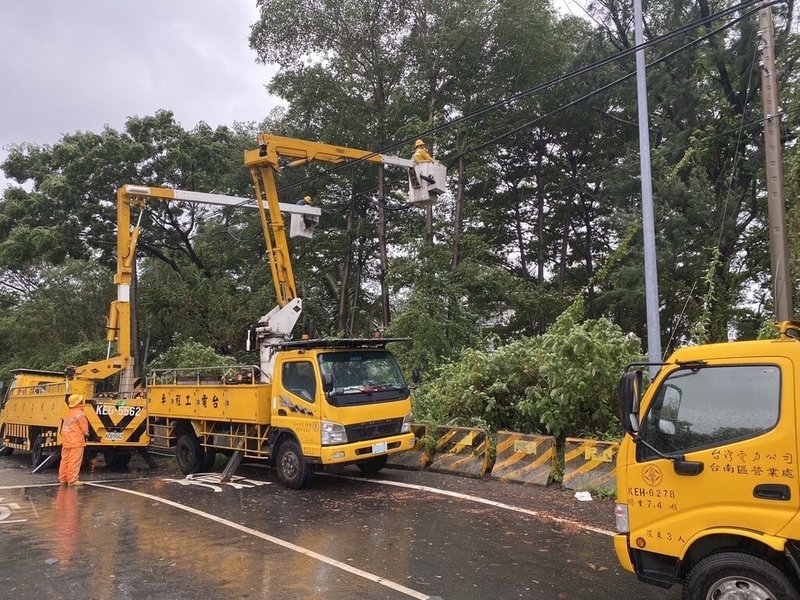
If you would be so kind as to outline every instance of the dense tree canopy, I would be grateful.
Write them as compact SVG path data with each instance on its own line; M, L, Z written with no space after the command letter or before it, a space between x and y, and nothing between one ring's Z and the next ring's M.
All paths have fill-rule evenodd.
M275 0L259 0L260 13L249 40L260 61L279 66L268 90L286 102L260 124L183 128L168 110L129 119L122 131L73 132L51 145L19 144L1 166L14 185L3 192L0 212L0 376L17 367L55 368L104 354L104 316L113 291L116 189L125 182L251 196L242 154L262 131L409 156L421 131L435 156L448 166L450 193L428 212L405 204L403 170L387 168L385 194L380 196L377 167L361 163L327 173L329 166L312 165L278 174L284 202L311 194L324 213L316 238L292 243L296 280L306 304L302 327L327 335L371 335L378 329L415 340L401 355L404 368L419 370L429 383L430 412L447 419L453 391L477 363L488 365L477 378L509 379L487 350L508 344L508 356L541 362L529 382L488 412L461 414L463 423L487 421L564 432L571 413L553 414L540 393L542 382L584 389L578 374L563 366L566 344L576 344L575 360L604 360L587 373L607 373L619 366L605 350L636 354L623 332L646 338L635 89L632 79L591 95L634 69L632 56L529 93L524 92L633 46L632 14L627 3L597 0L586 5L586 18L558 14L546 0L299 0L290 7ZM754 336L771 315L758 46L755 16L748 5L648 49L648 84L663 346ZM233 209L211 210L184 203L151 203L144 214L137 266L141 346L152 362L190 340L224 354L242 354L246 327L271 308L274 298L257 216ZM776 5L777 54L783 107L787 197L797 198L800 164L796 148L798 80L793 68L800 51L789 5ZM645 38L654 39L731 5L727 0L651 0L645 4ZM579 297L582 314L568 327L547 331ZM789 214L795 264L800 256L796 233L800 217L792 203ZM586 429L607 427L607 411L599 409L599 422L583 421ZM692 46L688 43L723 26L729 27ZM514 405L515 418L495 414ZM594 346L602 335L609 338L609 348Z

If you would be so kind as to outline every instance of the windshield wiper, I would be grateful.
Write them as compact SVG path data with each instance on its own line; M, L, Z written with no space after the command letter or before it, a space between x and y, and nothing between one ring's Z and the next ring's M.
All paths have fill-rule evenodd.
M364 393L369 394L384 391L403 391L408 388L390 384L382 384L380 385L349 386L342 388L336 388L331 392L335 395L343 395L359 393Z

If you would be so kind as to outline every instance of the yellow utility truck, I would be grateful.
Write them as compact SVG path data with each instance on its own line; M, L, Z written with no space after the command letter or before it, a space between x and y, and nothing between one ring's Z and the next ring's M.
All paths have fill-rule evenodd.
M0 403L0 456L8 455L15 450L29 451L35 472L56 461L60 454L60 430L61 420L67 410L66 398L73 393L82 394L86 399L84 411L89 422L90 434L87 443L87 457L101 451L108 466L123 467L127 465L133 453L139 451L150 465L155 466L146 451L149 441L146 431L146 404L144 396L133 389L133 359L131 352L129 293L131 259L120 252L118 257L117 298L111 304L107 328L108 358L58 372L23 369L13 370L13 377ZM101 392L102 381L119 374L119 389L113 392ZM126 263L128 276L120 278L121 272L124 276ZM111 354L114 344L117 352Z
M625 433L617 458L616 553L622 566L637 575L640 580L667 588L678 582L683 585L685 599L800 599L800 481L799 458L800 410L797 401L800 387L800 323L786 321L779 324L780 339L713 344L682 348L671 354L642 395L642 369L655 365L631 364L620 381L620 417Z
M66 398L72 393L79 393L87 398L84 410L89 422L88 455L101 451L108 466L122 467L127 465L134 451L145 449L149 440L146 433L146 407L144 396L112 394L94 394L92 382L79 380L64 373L26 369L17 369L0 405L0 456L8 456L15 450L29 451L33 468L40 467L49 457L52 462L59 457L61 418L67 410Z
M131 231L128 207L140 207L156 198L258 209L278 305L260 319L249 331L248 348L259 352L259 365L249 366L153 371L147 377L148 432L154 447L175 451L178 466L186 475L211 468L219 451L232 456L222 475L230 478L242 458L260 459L274 466L280 481L289 488L301 488L309 482L314 470L325 465L354 463L364 472L376 472L386 464L388 454L413 448L411 395L393 355L385 348L390 339L292 339L292 332L302 310L302 299L297 295L283 213L290 215L290 236L311 237L321 211L306 204L280 204L275 179L280 171L318 160L336 164L353 160L406 167L413 203L427 204L444 190L444 167L435 162L421 165L408 160L350 148L262 134L257 149L245 153L245 163L252 173L256 200L136 186L122 187L119 235L123 246L132 246L138 236L138 226Z
M230 477L243 457L265 460L276 467L280 481L292 489L305 486L318 466L355 463L365 472L375 472L384 466L389 454L413 447L411 397L399 367L386 345L393 340L380 338L292 340L292 331L302 311L302 300L297 294L282 213L290 215L290 236L311 237L322 212L309 204L279 204L275 176L281 171L317 160L337 164L352 160L407 168L411 204L430 205L445 188L445 167L436 161L419 162L350 148L263 134L258 138L258 149L244 154L255 188L255 199L126 184L117 191L117 244L116 299L112 302L107 326L108 358L59 373L18 369L0 407L0 457L17 449L31 451L35 465L44 466L43 455L59 446L59 428L68 393L83 393L88 400L86 412L93 430L88 444L103 450L108 464L127 465L132 450L150 446L175 451L179 468L186 474L211 469L218 451L232 455L222 477ZM155 201L180 202L258 209L278 305L250 328L247 346L259 352L261 362L256 366L152 371L144 388L135 378L132 350L131 291L137 244L147 203ZM96 383L118 374L117 392L96 395ZM133 210L139 211L135 227L131 218Z

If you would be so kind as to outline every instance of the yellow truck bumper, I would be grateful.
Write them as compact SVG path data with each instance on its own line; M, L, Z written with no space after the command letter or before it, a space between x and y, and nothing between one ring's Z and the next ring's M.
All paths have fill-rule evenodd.
M413 449L415 441L414 433L408 433L376 440L370 440L333 446L321 446L321 464L337 464L367 459L375 456ZM386 443L386 450L382 452L379 444Z
M618 534L614 536L614 548L619 562L623 568L630 572L634 573L634 567L631 560L629 549L629 543L627 534Z

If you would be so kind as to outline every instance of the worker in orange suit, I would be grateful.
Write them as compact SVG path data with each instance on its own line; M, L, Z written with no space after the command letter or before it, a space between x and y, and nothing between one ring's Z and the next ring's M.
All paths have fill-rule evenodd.
M88 421L84 413L84 396L79 394L71 394L67 400L69 410L62 421L61 432L62 449L59 473L59 482L68 485L82 485L78 478L83 459L84 450L89 432Z

